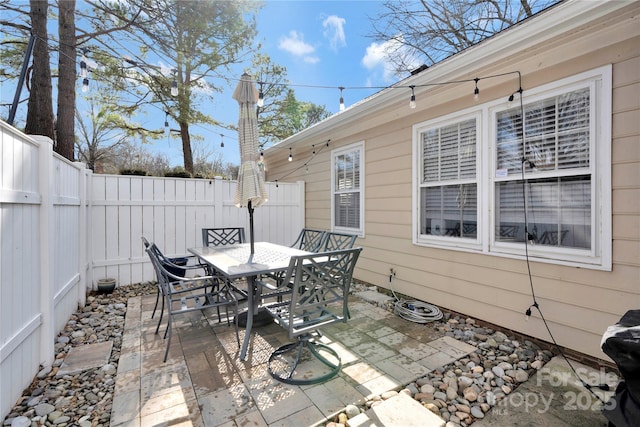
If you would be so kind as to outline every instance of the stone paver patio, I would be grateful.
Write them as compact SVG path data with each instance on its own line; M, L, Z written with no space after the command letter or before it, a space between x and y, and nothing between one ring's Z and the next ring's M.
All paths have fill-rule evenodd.
M339 353L343 367L338 376L322 384L303 386L291 386L273 380L266 370L267 360L274 349L289 341L285 331L274 323L253 329L247 361L241 361L233 327L218 323L216 312L192 312L176 318L172 344L167 362L163 362L166 340L154 333L158 318L150 319L156 295L146 295L128 300L123 339L116 380L110 426L116 427L177 426L216 427L260 427L283 426L298 427L324 425L350 404L360 404L387 391L398 390L435 369L450 364L476 350L474 346L436 332L432 326L409 322L356 296L350 298L351 319L346 323L324 328L322 339ZM608 425L596 405L571 411L566 398L574 395L582 397L586 391L575 384L571 390L544 379L552 375L569 375L561 363L550 363L541 373L534 375L515 393L473 425L529 426L540 425L556 426L575 425L602 427ZM445 422L408 396L401 394L348 420L349 427L443 427ZM532 396L548 406L533 407L518 402L530 403ZM581 366L586 375L598 375L592 369ZM240 340L245 336L241 328Z
M233 327L218 323L214 312L204 316L199 312L192 312L176 318L172 344L167 362L162 362L166 341L154 333L157 319L151 319L155 295L129 299L112 409L111 426L125 427L172 425L217 427L254 426L310 426L324 423L350 404L357 404L390 390L397 390L434 369L452 362L474 351L475 347L448 337L441 337L429 327L407 321L358 298L352 298L350 302L351 319L346 323L323 328L323 340L338 352L342 361L342 370L336 378L322 384L307 386L291 386L274 381L266 370L266 362L274 349L289 341L285 331L275 324L253 329L248 361L240 361ZM241 329L241 341L245 332Z

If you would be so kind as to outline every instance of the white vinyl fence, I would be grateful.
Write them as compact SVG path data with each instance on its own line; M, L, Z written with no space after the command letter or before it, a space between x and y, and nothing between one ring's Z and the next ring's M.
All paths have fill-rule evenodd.
M233 199L236 185L235 181L103 175L94 175L81 163L68 161L55 154L49 138L27 136L0 120L0 420L4 418L37 373L41 364L47 365L53 361L55 338L78 307L84 305L87 291L95 288L95 280L108 277L117 279L119 286L155 279L151 265L144 253L141 236L157 243L167 255L187 254L187 248L201 245L201 227L243 226L249 236L248 211L234 206ZM286 244L293 242L304 224L304 182L294 183L266 183L270 201L254 210L254 239Z
M92 175L91 222L89 237L92 254L94 280L111 277L117 278L120 284L135 283L154 279L154 274L141 240L142 236L155 243L168 256L187 254L188 247L202 246L201 228L228 227L245 227L245 236L249 240L249 216L247 208L237 208L233 202L236 186L236 181L106 175ZM266 183L269 201L254 210L254 231L255 241L267 241L283 244L291 244L296 238L304 223L304 182L291 184L287 183Z
M84 164L68 162L53 152L51 140L43 137L28 137L2 122L0 123L0 303L0 415L4 416L38 371L40 363L50 363L54 356L54 338L70 317L85 300L87 262L86 217L86 184L88 177Z

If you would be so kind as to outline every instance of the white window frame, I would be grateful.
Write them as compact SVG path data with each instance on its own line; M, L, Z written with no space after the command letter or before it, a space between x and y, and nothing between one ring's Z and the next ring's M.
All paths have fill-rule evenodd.
M332 231L349 233L358 235L360 237L364 237L364 225L365 197L364 193L365 185L365 176L364 141L359 142L332 150L331 155L331 227ZM342 193L335 189L336 158L350 152L358 152L359 156L359 188L356 190L346 190L346 192L359 192L359 227L355 228L339 226L336 225L335 210L335 195Z
M506 99L500 99L466 110L466 114L480 114L480 122L476 149L478 157L477 169L478 177L478 244L461 242L465 239L440 238L420 236L420 189L421 161L420 132L429 127L451 124L464 114L453 114L414 125L413 132L413 243L421 246L477 252L500 257L523 259L527 256L533 261L601 270L611 271L612 265L611 187L612 65L607 65L540 86L523 91L523 101L525 105L584 87L590 87L590 153L591 187L591 225L592 243L590 249L578 249L529 244L525 247L524 242L514 242L496 241L495 236L495 184L501 178L496 176L496 118L498 113L510 108ZM529 173L525 173L525 179L540 177Z
M482 124L481 115L477 108L451 114L414 125L413 130L414 148L413 152L414 176L414 217L413 221L414 227L414 243L421 245L474 250L481 249L482 207L481 184L480 180ZM475 238L422 234L421 227L421 191L426 185L422 183L423 157L422 139L421 134L427 131L442 128L446 126L458 124L472 119L475 120L476 130L476 174L475 179L477 199L476 221L477 225L477 233ZM441 181L443 185L448 185L447 181ZM450 184L456 184L455 180Z

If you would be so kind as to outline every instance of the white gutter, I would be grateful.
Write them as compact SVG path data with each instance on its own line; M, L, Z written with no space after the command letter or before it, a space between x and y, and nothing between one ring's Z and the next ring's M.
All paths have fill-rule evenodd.
M488 65L487 57L492 62L498 62L516 52L521 52L555 38L562 34L569 33L582 26L634 3L633 0L597 1L567 0L544 11L446 59L415 75L411 76L356 103L346 109L266 149L267 154L273 149L280 149L292 146L299 142L309 140L325 134L328 129L341 126L359 119L365 113L370 114L384 108L391 103L406 101L407 91L394 89L394 86L425 85L441 82L469 79L469 73L479 65Z

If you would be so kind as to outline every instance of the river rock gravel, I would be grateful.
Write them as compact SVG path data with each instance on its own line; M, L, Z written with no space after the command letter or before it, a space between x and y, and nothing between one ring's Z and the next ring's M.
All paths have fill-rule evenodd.
M149 282L116 288L111 294L90 293L87 297L86 304L80 311L73 314L56 340L54 362L49 366L42 366L30 385L23 393L3 422L2 426L21 427L55 426L104 427L109 426L115 381L122 340L127 300L134 296L157 292L155 284ZM73 375L55 376L70 349L85 344L92 344L111 340L113 344L111 355L108 364Z

